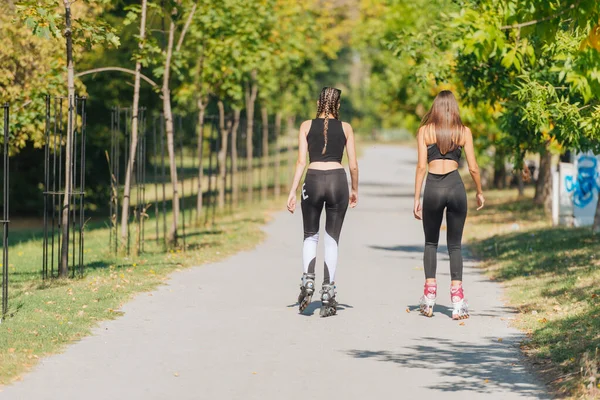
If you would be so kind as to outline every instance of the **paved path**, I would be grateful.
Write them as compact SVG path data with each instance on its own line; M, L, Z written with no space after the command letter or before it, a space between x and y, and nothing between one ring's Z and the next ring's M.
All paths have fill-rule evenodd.
M269 238L254 251L241 253L221 263L194 268L174 274L169 284L158 289L152 297L142 294L124 307L125 317L102 324L93 335L69 347L65 353L46 359L20 382L3 390L0 399L103 399L258 399L262 400L281 399L529 399L546 398L543 387L523 368L518 351L519 333L506 325L511 311L502 305L500 288L467 264L464 283L474 316L462 326L450 319L448 257L439 255L440 304L433 319L422 318L415 310L423 286L422 262L423 235L420 223L411 217L415 151L396 147L369 147L361 162L361 182L359 208L349 211L341 239L341 252L338 273L338 299L343 306L336 317L319 319L317 300L309 306L309 316L298 315L295 303L301 271L301 215L281 213L265 228ZM318 279L323 277L319 266Z

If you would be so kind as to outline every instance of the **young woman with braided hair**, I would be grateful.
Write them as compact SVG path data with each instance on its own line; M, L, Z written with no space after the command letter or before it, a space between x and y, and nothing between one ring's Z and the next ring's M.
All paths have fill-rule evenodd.
M319 227L321 212L325 206L326 218L324 237L325 251L324 278L321 293L321 317L335 315L337 308L335 285L335 274L337 266L339 237L348 205L352 208L356 206L358 199L358 168L352 127L347 123L339 120L340 97L341 90L325 86L321 92L317 105L317 114L315 119L303 122L300 128L298 158L294 177L287 203L288 210L293 213L296 207L296 192L305 168L308 153L310 162L301 191L301 206L303 217L304 234L303 253L303 274L300 294L298 298L300 312L304 311L311 301L314 290L316 256L319 237ZM345 147L347 152L351 179L351 190L349 193L346 173L341 163Z
M472 134L469 128L463 125L459 113L459 107L455 97L451 91L444 90L437 95L429 112L424 116L417 135L418 149L418 162L416 172L414 207L414 218L422 220L425 236L424 260L425 282L424 293L421 298L420 309L422 314L431 318L437 295L436 270L437 247L444 210L446 214L447 232L447 244L450 261L451 282L450 295L453 308L452 319L464 319L470 317L462 286L463 261L461 251L462 234L467 214L467 201L465 188L458 172L458 162L464 149L470 173L477 190L476 199L479 211L483 207L485 201L482 191L478 166L475 158ZM426 183L421 207L421 189L427 173Z

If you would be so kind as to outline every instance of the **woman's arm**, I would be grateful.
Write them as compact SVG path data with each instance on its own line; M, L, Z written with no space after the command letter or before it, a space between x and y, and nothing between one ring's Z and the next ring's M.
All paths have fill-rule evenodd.
M472 133L470 129L466 127L465 138L465 143L464 148L468 166L470 174L476 186L477 194L477 202L478 206L477 210L483 208L485 200L483 196L479 170L474 151L474 147Z
M346 149L349 163L349 169L351 177L351 186L350 203L350 207L353 208L357 205L358 199L358 175L359 173L355 147L355 142L354 133L352 128L350 124L343 122L343 129L347 139L346 145Z
M296 194L300 180L306 166L307 144L306 136L312 122L309 120L304 122L303 122L300 128L298 138L298 156L296 164L296 168L287 204L288 211L292 213L295 211L296 203Z
M422 187L425 176L427 172L427 147L425 141L425 135L423 129L419 129L417 136L417 142L418 158L416 170L415 182L414 205L413 214L416 219L421 220L422 218L422 210L420 200Z

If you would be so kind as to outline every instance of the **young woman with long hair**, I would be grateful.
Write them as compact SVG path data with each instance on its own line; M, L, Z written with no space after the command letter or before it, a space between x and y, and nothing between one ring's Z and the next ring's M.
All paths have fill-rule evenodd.
M321 92L317 105L317 114L315 119L303 122L299 130L298 145L298 157L293 181L287 203L288 210L293 213L296 207L296 192L306 166L307 152L310 160L304 182L301 189L301 206L303 217L304 236L303 249L303 271L300 295L298 297L299 309L302 313L310 303L314 292L316 256L319 237L319 227L321 212L325 206L326 218L324 238L325 252L324 278L321 292L321 317L333 316L337 310L335 286L335 278L338 256L338 245L342 226L348 205L352 208L356 206L358 199L358 168L352 127L339 119L340 98L341 90L326 86ZM346 173L341 163L345 147L347 152L351 179L351 190L349 193Z
M462 234L467 214L467 200L465 188L458 172L458 162L464 149L470 174L476 186L477 211L483 208L485 200L482 191L479 170L475 157L472 133L462 122L459 113L459 107L455 97L451 91L444 90L437 95L430 110L423 118L417 135L418 147L418 162L416 172L414 203L414 218L422 220L425 236L424 262L425 280L424 293L420 302L420 312L431 318L437 295L436 271L437 263L437 248L444 211L446 211L447 243L450 261L451 283L450 294L453 307L452 319L464 319L470 317L462 286L463 261L461 251ZM427 173L427 177L423 197L422 207L420 201L422 185Z

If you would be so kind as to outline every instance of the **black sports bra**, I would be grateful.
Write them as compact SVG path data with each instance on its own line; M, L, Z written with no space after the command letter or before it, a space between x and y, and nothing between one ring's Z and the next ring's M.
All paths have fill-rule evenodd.
M434 143L427 147L428 163L429 163L435 160L452 160L458 163L461 157L462 150L462 146L459 146L453 150L449 151L445 154L441 154L438 146Z
M324 129L324 118L318 118L313 120L307 136L309 158L310 162L336 162L341 163L346 142L346 138L341 121L334 118L328 119L328 130L327 134L328 138L327 147L324 155L322 154L325 143L323 131Z

